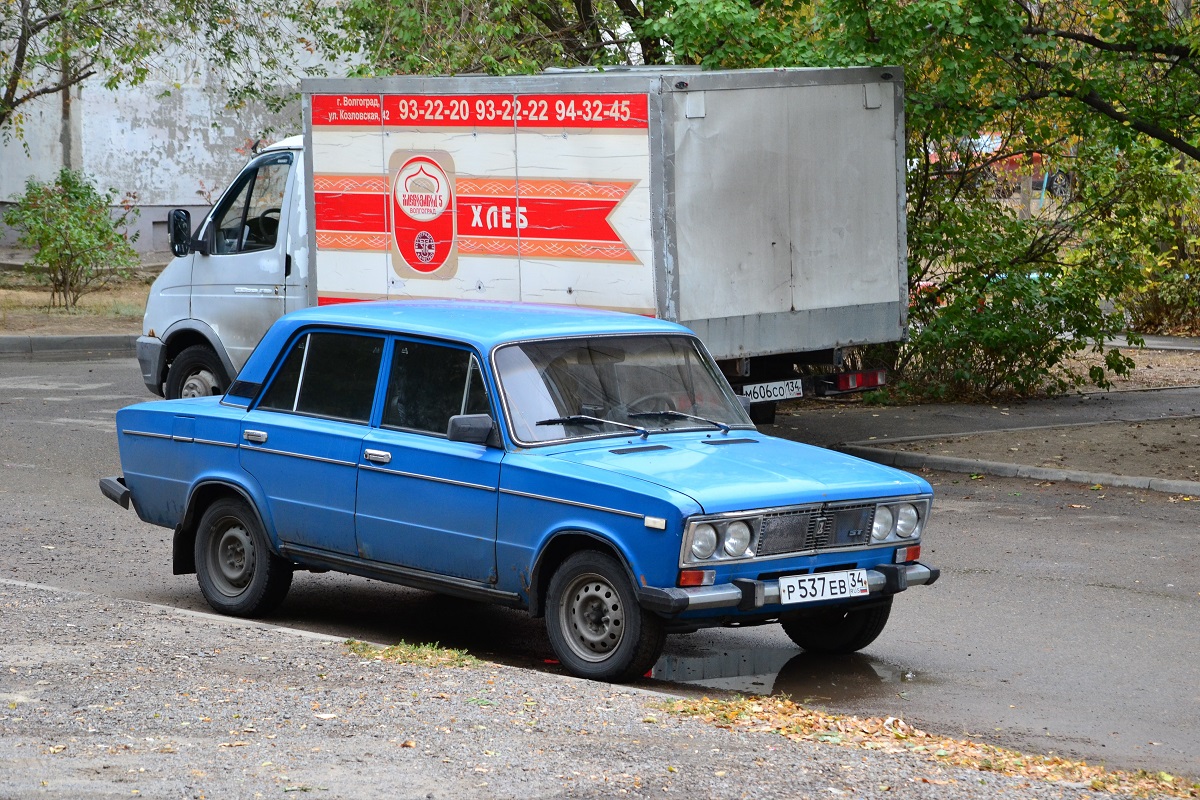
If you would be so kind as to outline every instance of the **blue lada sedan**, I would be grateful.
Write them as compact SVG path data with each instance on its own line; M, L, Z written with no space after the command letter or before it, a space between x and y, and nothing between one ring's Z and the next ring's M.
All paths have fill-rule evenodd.
M666 633L709 626L778 623L796 644L808 650L845 654L868 646L885 628L895 593L936 580L938 571L919 562L921 535L931 509L932 488L916 476L830 451L759 433L700 341L682 325L618 313L520 304L410 301L354 303L306 310L285 316L269 330L225 396L142 403L119 410L116 419L123 476L101 479L102 491L150 523L173 528L173 572L196 573L203 596L218 612L242 616L264 615L284 599L296 570L334 570L524 609L543 618L560 663L575 675L614 682L641 676L658 659Z

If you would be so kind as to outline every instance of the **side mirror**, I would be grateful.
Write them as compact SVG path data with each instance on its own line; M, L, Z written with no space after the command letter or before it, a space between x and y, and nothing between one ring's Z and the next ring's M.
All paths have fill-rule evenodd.
M177 257L187 256L191 249L191 232L190 213L183 209L173 209L168 216L168 232L171 251Z
M468 414L466 415L457 415L450 417L447 429L447 438L451 441L457 441L478 444L487 444L493 429L494 422L489 414Z

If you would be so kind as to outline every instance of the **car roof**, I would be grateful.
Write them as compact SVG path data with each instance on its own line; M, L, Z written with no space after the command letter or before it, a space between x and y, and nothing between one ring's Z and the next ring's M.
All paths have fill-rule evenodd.
M264 380L278 352L297 331L307 327L328 325L392 333L401 333L467 343L485 355L498 345L515 341L595 335L656 333L663 334L692 334L683 326L649 317L617 312L575 307L492 301L446 300L377 300L340 303L308 308L285 315L269 329L239 375L239 380L258 382Z

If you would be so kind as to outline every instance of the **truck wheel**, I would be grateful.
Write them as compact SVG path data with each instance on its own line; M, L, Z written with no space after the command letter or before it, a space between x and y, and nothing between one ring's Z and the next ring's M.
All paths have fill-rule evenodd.
M202 515L195 542L195 563L199 586L205 598L212 608L221 613L236 616L260 616L278 606L290 588L293 572L291 563L271 552L262 528L252 510L242 500L227 498L214 502Z
M810 652L829 654L845 654L859 651L869 645L880 635L889 619L892 601L891 596L879 604L863 609L832 609L809 614L797 614L780 620L783 629L796 645Z
M224 394L228 382L222 365L216 354L207 345L192 345L181 351L176 357L169 368L165 388L165 398L172 399L210 396Z
M638 605L633 587L623 566L613 557L596 551L587 550L572 554L555 572L549 584L546 611L546 624L552 646L561 663L575 676L601 681L622 682L644 675L657 660L665 643L665 628L661 618Z

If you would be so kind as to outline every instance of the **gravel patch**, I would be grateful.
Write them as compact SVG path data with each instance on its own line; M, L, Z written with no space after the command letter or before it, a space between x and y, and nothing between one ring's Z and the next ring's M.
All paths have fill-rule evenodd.
M300 795L329 798L590 797L818 798L882 796L917 798L1013 797L1059 798L1091 795L1081 787L1019 780L984 772L945 768L927 759L787 740L775 734L724 729L662 711L665 695L486 663L478 667L432 669L356 657L330 637L111 598L0 580L0 798L61 797L249 798Z

